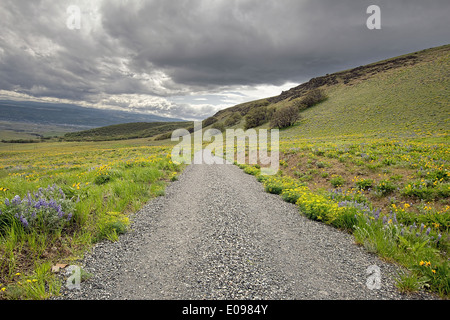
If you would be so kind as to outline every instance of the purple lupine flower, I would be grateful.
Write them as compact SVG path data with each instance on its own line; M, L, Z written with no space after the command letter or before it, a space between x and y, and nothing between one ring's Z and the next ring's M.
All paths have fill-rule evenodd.
M40 199L35 203L34 207L37 209L39 209L46 204L46 203L44 199Z
M396 224L398 223L396 222L398 222L396 217L396 213L394 213L393 216L393 223Z
M424 228L424 224L422 223L421 222L420 231L421 232L422 232Z
M67 219L65 220L70 221L72 217L72 213L70 213L67 215Z
M438 233L437 242L439 242L442 236L443 235L439 234Z
M10 199L6 198L4 203L5 203L6 206L9 206L10 204L9 200Z
M379 219L379 215L381 210L380 209L376 209L374 212L374 216L377 221Z
M31 205L32 204L31 193L28 191L27 195L28 205Z
M428 236L430 234L431 230L430 226L428 229L427 227L426 234Z
M385 216L383 216L383 221L382 219L383 224L386 224L387 222L387 217Z
M19 205L21 202L20 196L18 195L16 195L12 200L11 202L16 205Z
M27 228L29 225L27 219L24 217L22 216L19 218L23 226Z

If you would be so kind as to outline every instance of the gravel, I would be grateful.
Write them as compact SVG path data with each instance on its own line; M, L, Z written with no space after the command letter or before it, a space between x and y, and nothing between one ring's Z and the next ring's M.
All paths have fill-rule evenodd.
M295 205L285 202L278 196L264 192L262 184L233 165L202 165L189 165L177 180L167 187L165 195L154 199L132 217L131 230L114 242L100 242L77 263L85 271L93 275L88 280L81 282L79 289L68 289L63 285L59 299L121 300L132 299L184 300L197 299L254 299L258 300L341 299L357 300L438 299L433 295L422 292L408 295L400 294L394 285L393 278L399 270L397 266L383 261L354 243L352 236L329 226L308 219L301 215ZM381 288L370 290L366 283L369 277L374 277L366 271L371 266L377 266L381 273Z

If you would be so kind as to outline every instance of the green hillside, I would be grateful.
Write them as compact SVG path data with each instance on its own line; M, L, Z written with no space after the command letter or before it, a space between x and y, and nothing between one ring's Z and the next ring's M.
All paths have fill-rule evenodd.
M157 139L157 136L166 133L170 133L176 129L193 127L193 122L138 122L136 123L130 123L114 125L92 129L78 132L68 133L64 136L64 140L69 141L98 141L119 140L154 137ZM170 135L162 137L165 138L170 137Z
M274 111L282 108L304 106L300 102L315 89L323 90L327 99L309 107L297 109L301 117L295 124L280 131L279 170L275 176L261 175L262 164L238 164L245 172L256 176L267 192L279 194L283 200L297 205L300 214L352 234L356 243L387 261L393 262L404 268L396 278L396 286L403 294L424 289L432 291L447 299L450 297L450 233L450 146L448 142L450 111L450 46L446 45L313 79L278 96L244 104L222 111L214 116L218 123L224 123L237 112L243 117L237 126L244 125L252 110L272 116ZM260 128L270 127L270 122L266 121Z
M298 106L307 95L316 88L322 90L327 98L323 101L311 107L299 109L300 119L295 125L282 131L283 136L313 138L355 135L372 135L380 137L393 137L398 136L411 137L432 135L448 133L450 109L450 75L450 44L385 60L343 71L314 78L309 81L282 93L278 96L243 103L220 111L203 121L203 127L215 127L222 130L229 128L247 128L246 124L247 118L254 114L266 113L266 119L257 127L268 128L276 110L291 106ZM65 134L64 141L101 141L140 138L167 139L175 128L192 128L192 122L142 122L108 126L84 131Z
M297 104L310 91L317 88L322 89L328 97L325 101L305 110L300 110L301 118L293 127L283 130L284 135L309 138L318 137L354 135L403 136L420 136L448 132L450 108L450 75L450 44L386 60L344 71L312 79L308 82L284 92L278 96L242 104L220 111L212 117L216 120L216 124L225 124L227 119L237 113L243 118L233 127L243 127L246 116L251 110L257 108L278 109ZM269 127L268 122L260 127Z

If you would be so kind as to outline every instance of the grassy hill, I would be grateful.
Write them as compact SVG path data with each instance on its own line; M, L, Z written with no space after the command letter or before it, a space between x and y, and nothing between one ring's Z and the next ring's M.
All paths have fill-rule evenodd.
M421 136L448 132L449 124L450 78L448 70L450 70L450 44L417 52L344 71L311 79L310 81L284 92L278 96L245 103L220 111L212 117L216 120L215 124L225 124L227 120L237 113L243 118L232 127L242 127L245 121L245 116L254 108L269 108L277 109L298 103L310 90L318 88L323 90L328 97L325 101L300 112L301 120L293 127L283 130L283 135L308 138L345 136L353 134L383 136ZM260 127L269 127L267 123Z
M256 176L267 192L278 194L286 201L296 204L301 214L353 234L356 243L385 259L406 268L396 279L398 289L403 292L412 292L422 289L428 289L448 299L450 292L450 274L448 253L450 249L450 146L448 142L450 111L450 44L315 78L277 96L244 104L219 112L213 117L219 126L238 113L243 117L235 126L243 126L246 119L256 108L260 114L265 108L272 111L291 106L297 106L313 89L321 89L327 97L324 101L298 111L302 117L293 125L280 131L279 172L273 176L260 175L260 165L238 164L245 172ZM270 127L267 122L259 128Z
M277 96L244 103L222 110L203 121L203 127L215 127L222 130L229 128L245 128L246 118L255 110L269 110L266 121L258 127L266 128L270 126L271 115L277 110L289 106L298 105L313 89L321 89L328 99L311 107L300 110L300 120L292 127L282 130L282 136L287 137L321 138L354 135L372 135L382 137L398 136L413 137L448 133L450 109L449 105L450 97L450 79L448 71L450 67L450 44L384 60L343 71L314 78ZM115 140L150 137L157 139L170 139L170 133L177 128L192 128L192 122L169 122L147 123L143 122L115 125L66 134L63 140L70 141L90 141Z
M179 128L186 128L193 127L193 123L188 121L186 122L142 122L122 124L107 126L78 132L68 133L64 135L64 140L69 141L97 141L120 140L154 137L157 139L161 138L169 138L172 131Z

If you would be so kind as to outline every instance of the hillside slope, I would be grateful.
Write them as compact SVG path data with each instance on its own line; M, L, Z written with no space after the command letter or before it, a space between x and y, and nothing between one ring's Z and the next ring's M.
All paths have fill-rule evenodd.
M323 89L328 97L325 101L300 112L302 117L293 127L283 130L283 134L308 138L358 134L363 135L372 134L381 136L401 135L412 136L448 133L450 108L449 104L450 98L450 45L445 45L347 70L311 79L310 81L282 93L278 96L242 104L220 111L213 116L217 123L223 123L236 112L244 117L235 127L243 126L246 114L254 108L264 107L277 109L297 103L311 90L317 88Z
M119 140L154 137L166 133L170 133L179 128L187 128L193 126L192 122L184 121L186 122L144 122L130 123L114 125L76 132L64 134L64 140L69 141L98 141ZM170 135L166 136L170 138Z
M269 109L267 121L260 128L269 128L270 118L274 111L287 106L298 105L312 89L321 89L327 96L326 100L309 108L300 110L300 120L292 127L282 130L282 137L294 136L298 138L314 138L356 135L372 135L381 137L400 136L410 137L448 133L450 109L449 103L450 99L450 44L384 60L343 71L314 78L277 96L243 103L220 111L203 121L203 128L214 127L221 130L229 128L244 128L247 116L256 109ZM161 122L157 123L124 124L93 129L80 132L66 134L65 140L91 141L127 139L149 137L156 139L170 138L170 133L177 128L192 128L192 122Z

